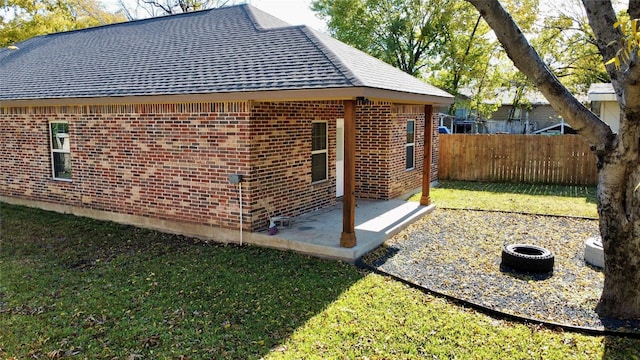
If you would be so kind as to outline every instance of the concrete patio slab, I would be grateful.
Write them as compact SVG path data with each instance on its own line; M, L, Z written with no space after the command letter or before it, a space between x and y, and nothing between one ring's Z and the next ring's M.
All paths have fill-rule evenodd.
M343 248L339 246L342 229L342 202L330 207L296 217L291 219L289 226L280 226L277 234L270 236L265 232L260 235L269 236L269 240L261 237L260 245L284 249L288 249L324 258L332 258L352 262L379 246L386 240L423 216L427 215L435 209L434 205L422 206L417 202L411 202L393 199L388 201L372 200L357 200L355 212L355 225L357 244L354 248Z
M344 248L339 246L342 229L342 203L338 202L335 206L313 212L291 219L289 226L280 226L277 234L269 236L267 232L242 232L238 230L205 225L165 220L97 210L73 206L0 196L0 202L37 208L101 220L115 222L224 243L230 243L268 247L295 251L319 257L337 259L353 263L362 256L379 246L387 239L399 232L418 219L434 210L434 206L422 206L417 202L409 202L395 199L386 201L378 200L357 200L355 211L355 227L357 242L354 248Z

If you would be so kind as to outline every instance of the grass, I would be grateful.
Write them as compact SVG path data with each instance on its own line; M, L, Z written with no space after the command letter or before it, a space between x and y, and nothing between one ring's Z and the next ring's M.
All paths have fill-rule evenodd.
M242 248L209 244L189 239L130 227L2 204L2 254L0 258L0 327L2 331L0 337L0 358L52 357L77 354L81 357L98 358L126 358L132 355L141 355L146 358L189 356L193 358L248 358L263 354L288 337L291 331L307 322L309 318L325 308L362 276L349 265L253 247Z
M640 340L567 333L499 320L418 291L396 281L360 270L344 263L317 259L293 253L253 247L226 246L121 225L0 203L0 358L84 358L265 359L334 358L404 359L435 358L486 359L491 358L534 359L628 359L640 356Z
M296 330L288 340L276 348L268 358L279 359L413 359L551 359L632 359L640 350L640 341L621 338L594 337L571 333L557 332L531 325L516 324L492 318L432 296L426 295L390 279L375 275L368 275L356 283L328 308L312 318L302 327Z
M551 215L577 216L591 218L597 218L597 200L595 187L534 184L521 184L449 181L440 181L439 186L431 189L430 196L434 204L439 208L496 210L501 211ZM421 193L413 196L409 200L416 201L420 200Z

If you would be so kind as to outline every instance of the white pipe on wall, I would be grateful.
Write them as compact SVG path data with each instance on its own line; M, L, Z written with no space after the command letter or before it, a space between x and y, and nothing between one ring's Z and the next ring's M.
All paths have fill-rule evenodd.
M242 191L242 182L238 182L239 190L239 198L240 218L240 246L242 246L243 240L243 210Z

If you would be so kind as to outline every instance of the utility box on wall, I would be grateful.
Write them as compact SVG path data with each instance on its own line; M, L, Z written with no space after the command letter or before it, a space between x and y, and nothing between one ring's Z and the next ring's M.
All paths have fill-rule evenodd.
M241 182L242 182L243 176L239 174L231 174L229 175L228 176L229 182L233 184L237 184Z

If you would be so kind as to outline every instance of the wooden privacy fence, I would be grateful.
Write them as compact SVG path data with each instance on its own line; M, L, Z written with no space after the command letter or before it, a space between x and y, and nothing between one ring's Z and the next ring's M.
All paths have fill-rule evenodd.
M573 185L597 185L596 158L585 141L579 135L557 135L559 136L484 134L475 135L467 134L439 135L438 178L444 180L539 183Z

